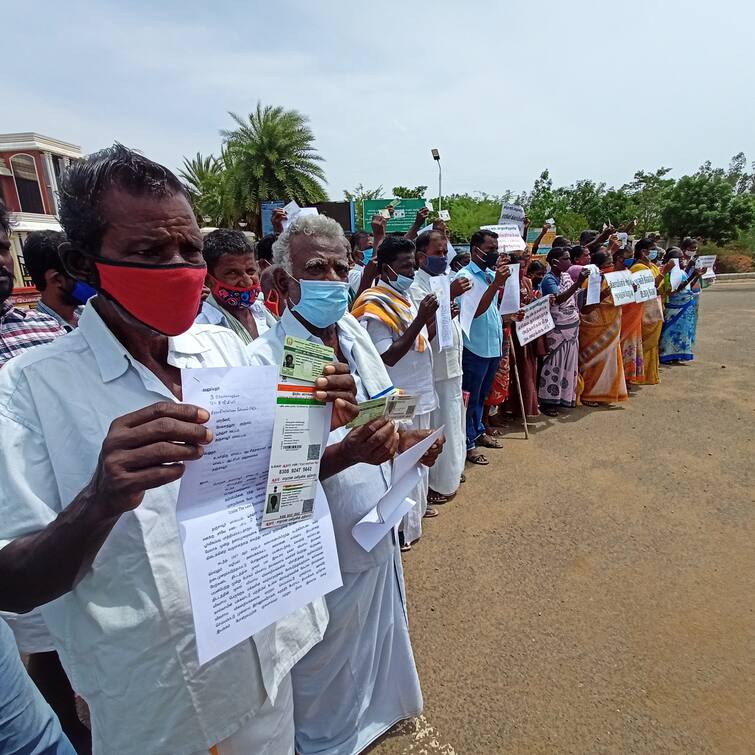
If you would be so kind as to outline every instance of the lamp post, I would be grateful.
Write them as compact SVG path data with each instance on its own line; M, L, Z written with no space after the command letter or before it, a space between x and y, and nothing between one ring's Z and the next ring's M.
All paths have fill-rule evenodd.
M431 151L434 160L437 162L439 174L438 185L439 183L438 198L438 211L442 210L442 172L440 159L440 155L438 149L434 148Z

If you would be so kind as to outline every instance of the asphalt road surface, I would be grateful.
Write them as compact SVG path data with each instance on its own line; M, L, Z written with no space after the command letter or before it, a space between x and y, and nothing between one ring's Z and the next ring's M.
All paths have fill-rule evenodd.
M373 755L485 753L755 753L755 355L755 281L716 284L702 294L696 358L691 365L662 368L662 384L640 388L620 409L574 409L564 419L536 421L528 441L513 427L501 450L486 451L492 465L467 469L467 480L457 498L442 508L439 518L424 521L424 538L404 557L411 633L425 699L424 715L388 735L373 750Z

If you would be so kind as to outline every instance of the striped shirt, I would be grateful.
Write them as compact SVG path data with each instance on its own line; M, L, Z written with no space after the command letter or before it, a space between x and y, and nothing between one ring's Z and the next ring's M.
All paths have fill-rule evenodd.
M47 343L66 333L56 320L45 314L32 310L25 310L14 307L7 303L0 305L0 367L11 358L29 348Z

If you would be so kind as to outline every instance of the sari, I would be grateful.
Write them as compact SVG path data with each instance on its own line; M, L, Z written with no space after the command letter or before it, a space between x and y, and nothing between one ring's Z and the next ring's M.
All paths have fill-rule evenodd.
M502 354L498 368L496 372L490 392L486 398L484 404L485 407L492 407L501 405L507 398L509 394L510 378L510 369L509 338L510 326L505 325L503 331Z
M642 342L644 375L642 379L636 380L639 384L652 385L660 383L660 372L659 345L663 323L663 307L660 294L656 299L644 302L642 320ZM636 264L631 268L631 272L636 272L648 268L656 279L662 271L650 261L649 265ZM665 281L661 285L661 294L665 285Z
M692 289L688 286L681 290L670 295L666 307L666 318L662 328L659 347L661 364L676 361L690 361L694 359L694 348L698 315L699 288L697 285ZM688 278L685 272L684 277L686 282Z
M517 375L521 384L522 399L526 416L531 417L540 415L537 392L538 376L538 358L544 356L547 352L545 338L541 336L522 347L517 338L513 339L513 353L509 354L512 362L517 368L510 373L511 382L508 396L502 407L503 411L518 416L522 415L518 398ZM520 283L520 297L522 305L527 305L539 297L539 292L535 292L529 278L522 276Z
M575 298L574 295L561 304L554 303L550 306L555 328L545 335L549 352L544 359L540 375L538 395L541 405L554 408L576 406L579 343L578 339L580 320ZM567 291L574 283L568 273L562 273L558 284L560 293ZM550 273L544 278L544 283L555 276ZM544 296L547 289L543 286Z
M627 383L641 383L644 379L643 340L642 336L643 314L644 308L643 303L631 303L621 306L621 349L625 378Z
M583 385L579 400L609 404L626 400L628 396L625 378L621 347L621 333L622 311L626 307L615 307L610 297L603 299L589 312L582 312L580 316L579 341L579 370ZM608 283L603 281L603 291L608 287Z

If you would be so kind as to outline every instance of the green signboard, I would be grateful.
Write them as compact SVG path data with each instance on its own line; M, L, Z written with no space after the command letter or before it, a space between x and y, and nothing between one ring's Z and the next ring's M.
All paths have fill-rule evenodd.
M406 233L414 223L418 211L427 205L425 199L379 199L377 200L364 200L363 205L363 226L366 230L370 230L372 216L387 208L393 201L394 205L393 216L387 220L386 232L391 233L395 232Z

